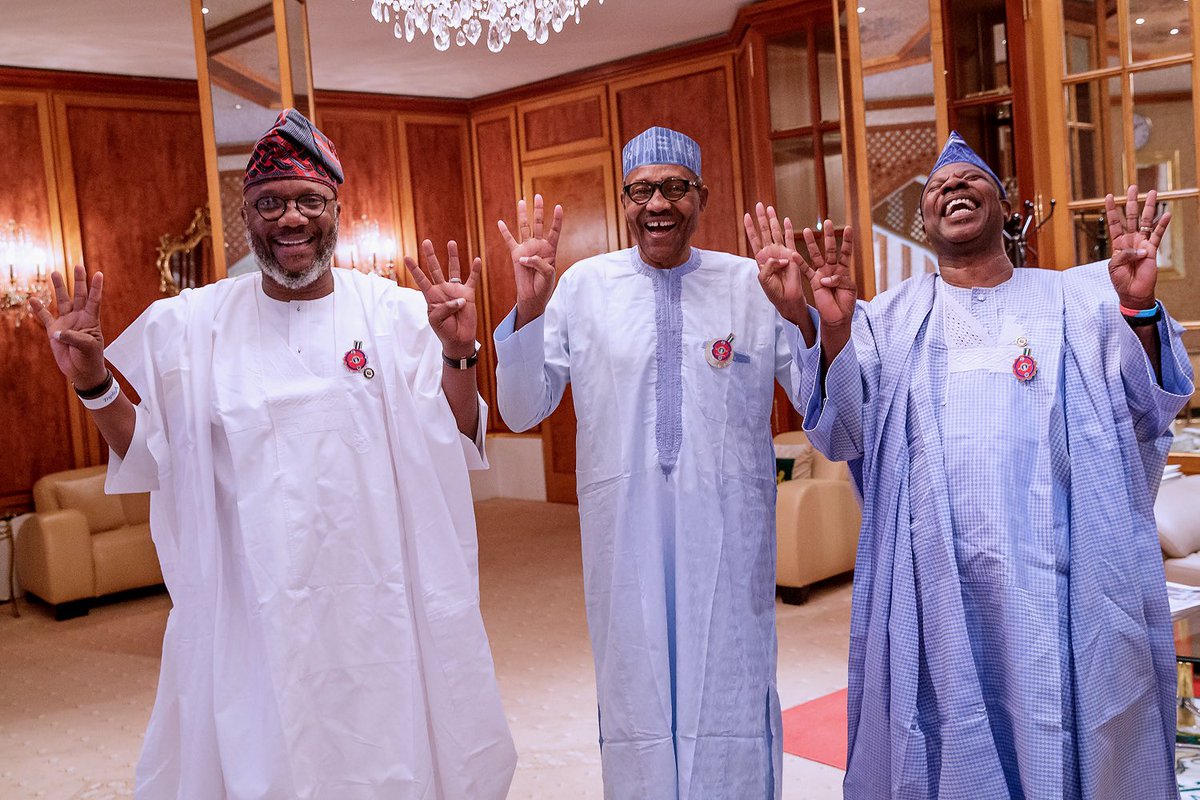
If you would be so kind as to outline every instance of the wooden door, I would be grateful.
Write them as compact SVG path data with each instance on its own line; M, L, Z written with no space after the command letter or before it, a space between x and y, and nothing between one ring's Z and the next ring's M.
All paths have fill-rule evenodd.
M564 207L564 223L558 250L557 263L559 275L579 260L618 248L617 196L611 153L606 151L527 166L524 170L524 197L532 199L535 193L542 194L548 207L558 204ZM576 460L576 422L569 386L559 407L541 426L547 499L552 502L577 503L575 476Z

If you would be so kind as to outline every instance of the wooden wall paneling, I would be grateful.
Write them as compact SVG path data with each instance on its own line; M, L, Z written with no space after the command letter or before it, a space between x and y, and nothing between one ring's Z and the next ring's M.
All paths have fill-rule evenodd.
M0 401L0 451L5 454L5 468L0 471L0 510L22 510L30 508L32 483L45 474L74 467L76 450L82 450L82 436L76 444L71 428L69 387L53 362L42 327L30 317L22 320L6 314L0 318L0 374L8 377ZM42 92L0 91L0 141L5 142L5 158L0 160L0 185L6 188L0 195L0 225L12 219L25 227L35 244L46 252L45 270L62 269L63 259L48 96Z
M470 145L466 117L431 115L408 115L400 117L399 134L402 209L405 254L419 257L420 242L430 238L444 267L447 241L453 239L458 243L464 268L469 266L470 260L477 253L471 221L474 204L470 168Z
M747 247L741 219L745 209L741 200L742 188L737 106L732 52L717 57L691 62L610 84L609 90L613 121L613 148L618 157L624 143L647 128L658 125L675 129L694 138L701 146L703 179L710 188L709 201L693 243L698 247L746 255Z
M575 91L584 86L599 86L652 72L661 68L669 68L680 63L724 54L734 50L735 38L729 34L722 34L649 53L644 53L567 73L472 99L467 104L472 114L487 112L517 103L539 100L552 93ZM760 0L743 8L753 9L765 4ZM779 16L776 12L771 12L772 18ZM790 4L796 0L786 0Z
M560 275L574 263L584 258L613 250L618 246L617 194L611 153L603 152L524 167L523 193L528 197L540 192L549 204L561 204L564 208L564 226L558 249L557 267ZM542 425L543 450L547 497L552 502L576 503L575 417L569 387L559 407Z
M472 118L474 171L478 241L484 264L480 326L481 360L487 367L479 370L479 383L490 410L490 429L500 431L508 431L498 410L495 380L496 359L491 334L513 307L516 299L515 285L508 249L495 223L503 218L510 226L515 224L517 203L522 184L518 152L516 114L512 106Z
M374 111L349 111L338 108L323 111L321 115L321 130L329 137L338 153L346 179L339 192L339 199L342 205L339 234L339 245L335 258L336 265L344 267L351 266L351 253L354 242L355 225L364 215L379 224L381 236L391 238L397 248L393 255L399 275L405 271L401 259L402 229L397 158L395 150L397 121L392 113ZM356 258L367 262L372 254L359 252Z
M91 271L105 271L104 314L105 337L111 341L152 302L160 298L155 263L159 238L164 234L176 234L186 229L196 208L208 199L199 110L194 102L137 97L62 94L54 96L57 173L62 176L62 218L69 263L85 263ZM104 458L97 431L77 405L72 403L72 424L84 429L85 463L100 463Z
M609 108L604 86L600 85L535 101L522 103L517 106L517 117L520 133L520 156L523 163L535 160L561 157L571 154L607 149L610 143L609 124Z

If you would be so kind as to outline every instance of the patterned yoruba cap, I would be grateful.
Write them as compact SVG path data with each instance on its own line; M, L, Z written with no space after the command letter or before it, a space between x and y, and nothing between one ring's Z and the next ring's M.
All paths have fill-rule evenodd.
M624 147L622 153L623 173L625 177L635 169L642 166L654 164L675 164L691 170L698 178L701 174L701 152L697 142L684 134L664 127L651 127L629 141Z
M968 144L957 131L951 131L947 141L935 164L930 171L931 176L940 169L948 164L961 163L966 163L977 167L986 173L996 184L1001 199L1006 199L1006 192L1002 182L994 172Z
M279 115L273 127L258 140L251 154L244 177L244 191L252 186L266 181L288 179L306 179L324 184L335 190L344 180L343 171L332 142L314 126L312 122L294 108L287 108Z

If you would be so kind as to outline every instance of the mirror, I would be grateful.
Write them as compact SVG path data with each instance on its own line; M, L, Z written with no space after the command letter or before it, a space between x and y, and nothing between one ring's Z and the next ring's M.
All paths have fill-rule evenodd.
M241 216L243 174L251 151L259 136L272 126L281 110L291 105L310 118L313 114L306 11L304 0L192 0L209 184L209 207L215 210L212 221L214 278L257 270Z
M176 296L183 288L193 288L203 284L205 275L209 272L208 265L211 248L211 231L208 207L203 205L195 211L192 221L181 236L163 235L160 239L156 264L160 278L160 291L166 296Z

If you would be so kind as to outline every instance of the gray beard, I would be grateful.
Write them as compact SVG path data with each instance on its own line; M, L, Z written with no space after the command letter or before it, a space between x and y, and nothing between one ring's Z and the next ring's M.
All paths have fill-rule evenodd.
M247 228L246 237L259 269L275 283L289 290L299 290L312 285L330 269L335 251L340 220L335 217L333 227L325 239L324 244L309 267L298 273L285 271L272 254L265 240L258 240Z

